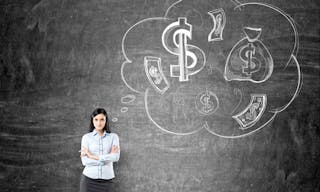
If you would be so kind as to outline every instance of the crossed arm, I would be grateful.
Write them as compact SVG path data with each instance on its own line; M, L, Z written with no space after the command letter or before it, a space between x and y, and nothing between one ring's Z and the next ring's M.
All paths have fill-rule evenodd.
M88 149L87 147L82 146L80 157L84 157L86 156L91 159L101 161L113 161L111 160L117 161L118 159L116 154L120 153L119 152L119 147L115 145L113 145L109 154L104 155L100 155L100 156L92 154ZM114 156L116 157L113 157Z
M89 151L88 147L89 145L86 139L83 136L81 144L80 156L82 161L82 163L85 166L92 166L103 165L106 163L111 162L115 162L119 160L120 156L120 152L119 141L118 137L115 138L112 145L110 152L108 154L100 155L93 154L93 153Z

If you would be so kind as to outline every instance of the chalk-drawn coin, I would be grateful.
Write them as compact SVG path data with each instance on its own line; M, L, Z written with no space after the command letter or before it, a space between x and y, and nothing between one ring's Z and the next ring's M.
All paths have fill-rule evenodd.
M205 115L209 115L215 112L219 107L219 102L218 98L215 93L207 90L203 92L199 94L198 94L195 100L195 104L196 108L200 113Z

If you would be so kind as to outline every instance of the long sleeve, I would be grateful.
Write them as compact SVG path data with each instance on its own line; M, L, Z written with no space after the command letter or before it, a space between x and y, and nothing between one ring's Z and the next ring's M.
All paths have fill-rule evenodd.
M98 157L98 160L92 159L85 156L81 158L82 162L84 166L83 174L88 177L94 179L111 179L115 177L113 166L113 162L119 161L120 153L119 138L117 134L113 133L108 133L104 132L101 136L96 130L92 130L94 131L88 133L83 136L81 142L81 146L86 147L94 156ZM119 153L110 153L113 145L119 146Z
M81 158L82 164L85 166L93 166L104 165L104 162L96 160L89 158L86 156L82 157ZM81 146L82 149L82 146L88 148L89 148L89 144L86 135L85 135L82 137Z
M120 156L120 148L119 139L118 135L114 134L114 135L111 146L118 146L119 150L117 153L112 153L101 155L99 157L99 161L103 163L106 162L117 162L119 160Z

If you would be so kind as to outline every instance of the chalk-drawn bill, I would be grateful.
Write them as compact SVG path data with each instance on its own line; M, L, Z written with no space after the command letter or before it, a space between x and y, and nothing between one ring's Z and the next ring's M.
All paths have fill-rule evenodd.
M267 95L265 94L251 94L251 100L247 107L244 110L237 114L233 116L232 116L239 124L241 126L240 129L246 129L251 127L256 123L257 123L262 116L265 110L267 103Z

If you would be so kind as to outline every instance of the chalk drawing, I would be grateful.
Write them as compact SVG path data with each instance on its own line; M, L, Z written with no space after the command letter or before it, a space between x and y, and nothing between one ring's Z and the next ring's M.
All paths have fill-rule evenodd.
M142 93L144 92L139 91L131 86L127 81L124 74L124 68L128 65L132 64L132 60L129 59L126 52L126 48L125 41L127 37L128 33L130 33L132 29L141 24L144 23L151 21L159 21L168 20L167 18L159 17L153 17L155 18L150 18L144 19L136 23L129 28L124 35L122 39L121 48L122 46L122 52L125 59L126 60L122 63L120 71L122 80L129 89L136 93L144 94Z
M240 125L241 126L240 129L246 129L251 127L258 122L265 110L267 103L267 96L264 94L251 94L251 100L248 106L241 112L233 116L232 116Z
M161 58L149 56L145 56L147 57L144 57L144 62L145 72L150 83L155 89L155 90L161 94L163 94L170 86L168 81L163 73L161 65Z
M298 70L298 76L297 78L298 82L296 87L295 92L293 96L287 104L283 106L277 108L273 110L270 111L274 113L275 113L275 114L283 111L289 106L298 95L301 89L302 83L302 79L300 66L298 61L294 55L291 55L290 60L288 63L289 65L289 62L293 62L296 66Z
M208 36L208 40L209 42L214 41L219 41L223 40L223 32L226 22L226 18L224 10L221 8L214 10L208 12L208 13L212 18L214 24L212 29Z
M237 5L234 9L236 10L237 9L241 10L241 8L250 5L256 5L269 8L277 12L283 16L289 22L294 33L294 47L293 47L290 55L291 55L295 57L297 55L299 47L299 41L297 28L293 19L291 16L281 9L275 6L269 4L256 2L250 2L246 3L241 3ZM291 60L287 61L286 66L288 66L290 61Z
M165 13L164 17L167 18L168 18L168 14L170 10L178 4L184 0L179 0L173 3L173 4L169 6Z
M121 103L126 104L131 104L136 100L136 96L131 94L128 94L128 95L121 97ZM128 111L128 107L121 107L120 112L122 113L126 113Z
M112 118L112 122L117 122L118 120L118 118L114 117Z
M302 76L299 63L296 57L299 46L298 32L294 20L280 8L268 4L257 2L242 3L237 0L230 0L233 10L227 9L223 7L212 10L199 9L188 6L192 10L179 14L180 9L186 1L178 0L169 6L163 17L157 17L147 18L137 22L128 29L122 38L122 52L126 61L121 64L121 77L126 86L132 91L143 96L146 114L152 123L163 132L175 135L192 135L203 129L216 136L229 139L242 138L253 134L265 127L275 118L277 114L285 110L299 94L302 84ZM271 45L260 37L266 33L262 22L261 26L246 24L242 29L244 35L231 47L222 67L218 66L217 53L209 64L209 73L200 73L208 62L206 53L212 53L203 46L203 42L198 44L197 38L202 38L208 43L218 42L222 43L226 42L224 31L231 24L226 20L229 12L242 11L251 6L259 6L275 12L290 25L293 32L294 42L289 55L289 60L283 63L276 63L269 50ZM129 58L127 52L129 46L134 47L134 45L126 45L126 39L133 29L143 24L159 22L160 36L153 41L158 41L166 53L157 53L149 54L147 49L141 64L148 81L149 86L144 91L134 88L129 80L125 78L125 68L136 63L133 62L134 58ZM253 90L250 94L251 99L249 103L245 104L245 95L239 87L249 84L264 86L273 75L275 69L274 65L284 70L290 65L297 68L297 85L292 87L294 93L287 103L270 108L270 99L267 103L267 98L270 98L270 93ZM226 99L218 98L217 93L221 92L226 84L219 82L213 91L208 88L197 88L198 93L194 94L187 91L178 92L177 87L186 88L178 84L185 85L195 83L199 78L203 78L204 74L219 74L225 82L229 83L236 98L232 104L227 105L228 109L225 109ZM172 125L161 122L154 115L159 114L157 110L163 110L156 105L148 106L156 96L161 102L173 97L173 102L161 113L173 118L173 122L189 118L190 101L194 102L195 112L200 115L195 117L195 121L200 121L202 117L207 117L200 124L196 124L192 130L184 131L182 126L181 132L171 130ZM229 134L216 130L214 126L220 123L211 122L207 119L221 118L222 125L226 121L234 127L229 127ZM201 26L197 21L191 24L192 18L188 17L189 12L196 12L201 19ZM129 95L120 99L122 103L129 104L136 100L135 95ZM207 29L206 20L213 22L213 26L207 34L198 35ZM207 78L213 86L218 82L211 81L219 78ZM142 29L140 32L146 36L153 35ZM120 112L124 113L128 111L128 107L122 107ZM173 12L176 16L172 18L168 17ZM231 81L238 82L235 86ZM242 110L239 106L246 106ZM221 111L228 111L222 115ZM213 73L214 70L222 73ZM171 97L165 96L172 93ZM282 26L275 26L276 29Z
M266 47L262 42L258 40L261 34L261 28L257 28L245 27L243 30L246 35L246 37L242 39L233 47L228 56L225 67L224 78L228 81L234 80L235 81L250 81L256 83L261 83L267 80L271 75L273 71L273 60L271 55Z
M164 48L170 53L174 55L178 56L178 65L170 65L170 73L171 77L179 77L179 81L188 81L190 76L195 74L199 72L205 65L205 55L203 51L199 48L193 45L188 44L188 39L192 40L192 26L187 22L187 18L183 17L179 17L177 21L172 23L166 27L162 34L162 43ZM190 65L188 62L191 58L192 62Z
M122 113L126 113L128 111L128 107L121 107L120 112Z
M108 114L112 122L117 122L118 120L117 116L119 115L112 112L109 112Z
M135 101L136 100L136 96L131 94L121 97L121 102L124 104L129 104Z
M236 5L242 5L240 4L242 3L237 0L231 0L231 2L232 2Z
M216 94L211 91L207 90L205 90L205 91L198 94L195 100L195 104L196 108L201 114L208 115L213 114L219 107L219 100Z

